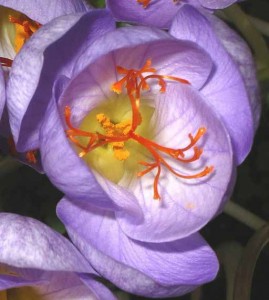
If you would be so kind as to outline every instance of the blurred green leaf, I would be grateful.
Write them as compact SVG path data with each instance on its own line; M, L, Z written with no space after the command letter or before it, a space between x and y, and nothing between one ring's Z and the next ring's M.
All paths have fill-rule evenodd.
M97 8L104 8L105 6L105 0L89 0L88 2L93 6Z

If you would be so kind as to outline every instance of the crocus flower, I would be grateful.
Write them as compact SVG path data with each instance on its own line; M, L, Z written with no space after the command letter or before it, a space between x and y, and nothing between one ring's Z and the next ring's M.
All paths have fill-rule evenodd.
M89 6L82 0L58 0L54 1L34 0L26 1L2 0L0 3L0 53L1 73L2 73L2 66L6 79L7 79L13 60L22 47L41 26L59 16L77 12L83 13L89 10ZM6 138L6 141L0 149L4 152L7 147L10 154L17 157L22 161L33 166L38 170L43 170L37 157L35 148L25 153L18 153L16 149L10 129L8 119L5 115L1 123L1 137ZM0 117L1 117L6 101L5 94L1 90L5 88L5 80L2 80L2 74L1 74L0 85L1 98L0 101Z
M89 202L97 206L117 210L116 216L126 234L133 238L151 242L170 241L188 236L201 228L214 216L227 196L226 191L229 185L234 166L234 158L239 164L249 152L252 143L254 127L252 112L245 85L238 68L212 31L210 25L205 22L202 32L193 31L201 37L210 35L209 42L216 51L217 58L203 50L197 43L175 38L163 31L142 27L130 27L113 30L110 17L106 11L94 11L73 23L62 17L54 22L63 22L67 20L72 28L59 40L43 41L44 32L48 38L56 23L51 23L41 28L22 50L14 62L8 93L12 128L18 144L28 149L34 146L40 148L43 166L51 181L71 199ZM77 54L65 58L62 54L71 39L85 27L85 22L90 22L86 34L90 36L82 45L74 40L72 51ZM176 36L176 21L170 31ZM43 64L39 62L44 52L47 56ZM17 94L21 83L23 83L23 93ZM214 63L218 61L226 62L223 67ZM30 78L38 85L28 84ZM51 89L54 84L54 94L52 98ZM50 63L59 60L59 65ZM48 104L47 112L42 113ZM162 229L155 231L160 224Z
M43 0L18 1L14 0L1 0L0 3L1 28L0 37L0 61L2 66L10 67L16 54L27 40L31 37L33 33L46 23L59 16L77 12L86 12L90 7L82 0L57 0L53 1Z
M234 3L238 0L153 0L107 0L107 6L111 11L113 15L117 20L122 21L131 22L143 25L148 25L155 26L161 28L169 28L171 24L172 20L184 4L189 4L199 8L208 10L225 8Z
M66 194L66 198L59 207L58 213L65 224L73 241L98 272L122 288L139 294L160 297L182 294L211 279L216 275L217 265L213 252L196 232L215 215L228 197L234 177L235 160L239 164L248 153L252 144L254 128L253 115L245 84L238 67L219 41L210 25L206 21L201 32L193 31L202 40L209 36L208 44L215 48L217 57L207 50L208 45L200 44L195 40L187 41L190 32L186 30L186 38L178 36L177 21L171 26L171 34L158 29L136 26L116 29L107 11L97 10L80 17L62 17L39 29L20 52L14 62L7 91L13 132L18 146L25 150L36 147L40 149L44 169L51 181ZM61 28L59 36L55 35L55 28ZM221 67L218 61L223 61L225 68ZM23 92L17 93L22 84ZM28 84L30 79L34 84Z
M1 236L0 249L0 295L1 299L44 299L49 300L72 299L115 299L109 290L95 279L96 273L85 259L73 245L65 238L37 220L12 214L4 213L0 213L0 232Z

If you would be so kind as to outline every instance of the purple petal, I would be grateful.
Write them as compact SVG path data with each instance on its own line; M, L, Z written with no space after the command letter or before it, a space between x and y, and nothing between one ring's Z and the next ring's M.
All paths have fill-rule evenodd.
M222 21L216 17L208 14L207 17L210 21L214 29L216 34L221 41L221 42L233 59L238 65L246 86L248 93L253 116L254 124L256 130L258 126L260 118L261 110L261 106L260 91L256 73L256 66L250 49L245 41L233 30L226 24Z
M97 300L104 300L102 299L109 300L116 300L116 298L115 297L107 287L87 274L79 274L79 277L82 282L91 289L93 293Z
M146 296L155 297L166 297L180 295L190 291L196 286L211 280L215 277L218 270L218 263L215 254L200 236L196 234L184 239L168 243L147 243L137 242L127 237L121 230L112 212L87 207L77 206L65 199L60 202L57 209L58 214L66 226L70 236L74 243L87 258L98 272L103 276L121 288L129 292Z
M195 232L205 225L216 213L221 205L233 171L233 156L229 139L223 126L210 109L193 89L185 85L171 84L166 93L157 97L153 124L158 123L154 140L163 146L176 149L185 147L188 143L188 133L195 135L200 126L208 129L197 145L204 149L201 158L196 162L183 164L163 156L176 172L190 175L198 173L207 166L214 166L214 172L210 175L196 179L180 179L163 166L161 170L161 175L158 185L159 192L161 199L157 201L153 199L153 184L157 169L132 182L131 188L144 214L144 219L141 221L121 211L117 212L116 216L123 231L130 237L138 240L152 242L169 241L185 237ZM193 156L193 148L186 156Z
M0 290L22 287L26 286L31 287L33 292L41 298L45 297L45 299L52 300L67 300L65 299L80 300L88 299L97 300L101 300L105 299L110 300L114 300L115 298L111 292L102 284L95 279L89 274L83 274L79 275L71 272L41 272L37 270L14 268L10 267L13 272L18 275L0 275ZM16 289L16 295L20 295L20 289ZM28 295L26 291L24 291L24 295ZM30 291L29 297L30 299L31 290Z
M40 123L46 107L52 96L52 88L55 80L59 74L68 76L72 70L74 62L84 46L83 41L87 40L88 43L93 43L94 40L105 32L109 31L114 28L114 22L106 10L95 10L85 15L78 14L60 17L51 22L39 29L25 45L21 50L14 61L10 76L8 87L8 105L10 113L10 121L13 134L18 150L22 152L39 147L38 136ZM77 34L78 30L80 34Z
M109 53L115 50L127 47L133 47L138 45L143 44L157 40L164 39L173 39L170 35L163 31L156 28L152 28L137 26L133 27L129 27L119 28L106 34L102 36L93 43L84 42L84 50L76 62L74 66L73 72L73 76L78 74L86 67L100 57Z
M216 36L208 20L195 9L186 5L178 13L171 27L171 34L180 39L189 40L196 42L210 54L215 64L215 70L211 78L201 91L205 101L219 114L231 137L234 149L235 158L238 164L242 162L249 152L253 141L254 127L250 104L244 82L237 66L225 50L221 43Z
M153 1L146 9L140 4L135 0L107 0L107 5L116 19L121 21L125 21L137 23L143 25L150 25L155 26L161 28L169 28L171 24L173 18L182 5L180 4L176 4L171 0L159 0ZM161 16L159 15L161 11Z
M0 278L0 291L3 290L4 290L17 287L30 286L42 284L43 284L47 282L41 279L32 279L32 280L10 275L2 275L1 273Z
M229 6L238 1L236 0L199 0L199 1L203 7L211 9L221 9Z
M0 248L0 263L11 265L15 267L26 268L33 268L42 270L61 271L90 272L95 273L83 257L69 241L59 234L40 222L36 220L12 214L0 213L0 233L1 237Z
M16 10L26 15L33 20L38 22L44 24L59 16L65 15L77 12L85 12L89 10L89 6L82 0L52 0L54 1L46 0L29 0L25 1L9 0L0 0L0 5Z
M102 284L96 281L91 275L87 274L80 275L72 273L62 272L47 272L43 274L43 278L48 281L46 285L38 286L37 290L39 294L49 300L67 300L65 299L80 300L88 299L97 300L101 300L105 299L110 300L114 300L115 298L111 292Z

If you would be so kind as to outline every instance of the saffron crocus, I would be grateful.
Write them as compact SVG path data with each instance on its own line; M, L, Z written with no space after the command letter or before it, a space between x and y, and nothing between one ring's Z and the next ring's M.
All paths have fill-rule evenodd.
M25 1L5 0L1 0L0 3L1 28L0 37L0 61L2 66L10 67L15 56L27 40L31 37L33 33L46 23L59 16L77 12L85 12L90 9L83 0L76 1L72 0L57 0L52 2L50 1L35 0Z
M66 59L61 56L70 38L83 28L88 16L74 22L74 26L60 40L48 45L43 44L40 51L32 51L42 43L43 31L49 33L57 23L51 23L39 30L21 51L14 63L8 94L12 111L11 123L15 134L27 150L35 144L40 150L44 169L51 181L71 199L89 202L96 206L116 210L116 216L124 232L131 237L142 241L155 242L171 241L188 236L201 228L217 213L227 196L226 190L229 185L234 167L234 158L240 163L249 151L252 143L254 127L252 112L245 85L238 68L214 35L209 36L217 46L218 60L225 61L225 68L216 67L215 58L194 42L179 40L160 30L141 27L131 27L112 30L111 19L104 10L89 13L95 16L89 28L90 38L84 40L83 45L74 43L74 52L80 54ZM44 51L49 59L42 64L37 64ZM208 35L209 28L205 27L199 36ZM23 82L24 92L18 95L17 91ZM30 78L37 83L37 87L28 84ZM59 66L50 63L62 59ZM54 84L54 98L49 92ZM43 111L48 101L49 105L45 115ZM47 86L47 77L53 75ZM93 29L98 29L99 36ZM23 66L27 71L21 72Z
M1 89L4 89L13 61L16 55L21 49L22 47L41 26L59 16L77 12L83 13L89 10L89 6L82 0L76 1L72 0L40 1L33 0L27 1L8 1L2 0L0 4L0 53L1 73L3 68L6 80L0 80ZM9 148L9 153L30 165L40 171L42 168L36 154L38 152L34 149L31 149L25 153L18 153L10 130L8 119L4 117L1 123L1 137L7 138L3 148ZM1 92L0 107L0 117L2 114L6 101L5 93ZM0 149L5 152L5 149Z
M113 15L118 21L122 21L131 22L143 25L148 25L157 27L162 28L169 28L171 24L172 20L184 4L189 4L199 8L208 10L225 8L234 3L238 1L236 0L170 0L107 0L107 6L111 11Z
M73 245L65 238L37 220L12 214L0 213L0 232L1 236L0 249L0 293L1 299L44 299L49 300L58 299L68 299L72 300L79 299L115 299L109 290L95 279L96 273L85 259Z
M190 32L186 31L186 39L178 36L176 21L171 28L171 34L158 29L136 26L116 29L107 11L97 10L80 17L62 17L39 29L20 52L14 62L7 91L13 131L17 145L26 150L33 147L39 147L44 169L50 179L67 196L58 209L58 214L66 226L73 241L98 272L125 290L147 296L164 297L182 294L191 290L196 286L213 279L217 271L217 263L214 253L196 232L217 214L229 195L234 177L235 162L240 163L249 152L253 139L254 125L252 111L245 84L238 67L226 51L208 25L200 32L194 31L202 40L210 34L210 43L216 47L217 58L207 51L206 46L195 41L186 41ZM68 23L69 27L58 36L51 34ZM215 61L225 61L225 68L220 67ZM22 85L24 91L17 95Z

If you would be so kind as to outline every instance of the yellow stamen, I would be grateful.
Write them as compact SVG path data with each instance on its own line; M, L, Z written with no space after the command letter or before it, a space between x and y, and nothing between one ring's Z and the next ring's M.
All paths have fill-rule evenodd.
M101 113L96 115L97 120L105 131L106 132L106 136L111 137L119 137L124 136L128 134L131 128L131 121L129 120L125 120L121 122L116 124L112 123L108 117L105 114ZM118 159L119 160L125 160L130 156L130 152L126 149L124 147L124 142L122 141L115 141L117 142L112 142L110 143L113 149L114 153L114 157Z

